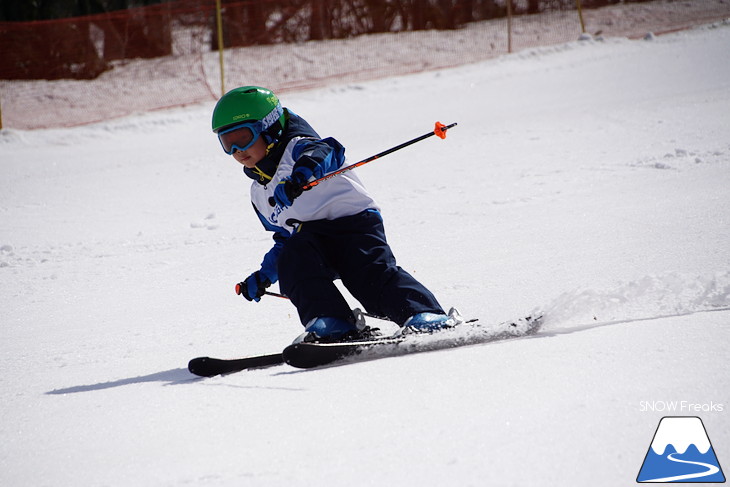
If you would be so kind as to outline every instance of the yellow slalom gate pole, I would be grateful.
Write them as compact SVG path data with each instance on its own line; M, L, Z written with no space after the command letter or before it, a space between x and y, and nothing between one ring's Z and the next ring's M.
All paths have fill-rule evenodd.
M508 53L512 53L512 11L511 6L512 0L507 0L506 4L507 8L507 12L508 34Z
M581 0L576 0L576 3L580 21L582 33L586 32L584 20L582 12Z
M221 4L221 0L216 0L216 15L217 31L217 35L219 54L220 73L221 89L221 96L225 94L224 73L224 59L223 55L224 47L223 42L222 19Z

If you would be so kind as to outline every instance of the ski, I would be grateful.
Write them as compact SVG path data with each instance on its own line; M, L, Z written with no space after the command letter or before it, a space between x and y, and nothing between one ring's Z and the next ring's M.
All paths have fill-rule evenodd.
M356 360L367 360L451 348L525 336L537 332L542 323L542 316L531 316L522 319L500 323L496 325L484 325L474 321L460 324L454 327L432 333L417 333L363 340L330 343L304 342L293 344L283 350L283 361L290 365L299 368L312 368L340 362Z
M402 336L398 337L381 337L373 339L326 343L318 342L302 342L290 345L283 350L283 360L289 365L299 368L312 368L329 364L348 357L360 354L369 349L375 347L382 347L388 345L393 346L403 341L405 337Z
M199 357L189 361L188 370L193 374L203 377L210 377L238 372L249 369L269 367L285 363L298 368L313 368L341 362L360 360L367 360L451 348L525 336L536 333L543 322L543 316L529 316L515 321L509 321L493 325L485 325L473 319L453 327L431 333L417 333L378 337L344 342L301 342L287 346L282 353L278 353L235 359L220 359L208 357Z
M238 372L249 369L260 368L265 368L286 363L282 353L273 353L264 355L234 359L221 359L209 357L198 357L190 360L188 364L188 370L193 374L202 377L210 377ZM395 343L399 339L391 337L379 337L374 339L346 342L345 345L363 345L380 343L384 342ZM329 345L336 345L343 344L342 342L337 342ZM330 361L333 361L341 357L335 357Z
M282 352L264 355L237 359L220 359L208 357L199 357L189 360L188 369L191 373L203 377L212 377L218 375L233 373L248 369L268 367L284 363Z

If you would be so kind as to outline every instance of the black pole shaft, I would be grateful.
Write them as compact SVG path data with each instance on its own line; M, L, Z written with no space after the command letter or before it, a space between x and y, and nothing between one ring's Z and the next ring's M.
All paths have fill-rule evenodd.
M444 132L449 129L455 127L458 123L454 123L447 125L437 124L437 128L432 131L371 156L353 164L330 173L320 178L310 182L301 187L302 191L308 191L320 183L337 176L345 172L349 171L399 150L437 134L436 130L440 130ZM274 207L276 204L273 197L269 197L269 204Z
M319 183L332 178L347 171L351 170L377 159L416 143L437 134L435 130L398 145L343 168L326 175L323 177L305 184L302 189L306 191L311 189ZM453 124L441 127L441 131L445 131L457 125L457 123L451 123Z

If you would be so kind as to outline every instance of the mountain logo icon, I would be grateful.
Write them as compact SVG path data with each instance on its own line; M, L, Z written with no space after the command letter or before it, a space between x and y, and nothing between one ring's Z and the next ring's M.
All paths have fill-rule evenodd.
M665 483L674 482L689 483L693 482L712 483L724 483L726 479L721 468L703 423L699 417L663 417L660 421L636 480L639 483Z

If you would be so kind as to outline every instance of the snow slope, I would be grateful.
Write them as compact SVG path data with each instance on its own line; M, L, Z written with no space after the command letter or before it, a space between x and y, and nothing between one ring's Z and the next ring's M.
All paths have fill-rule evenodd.
M721 465L730 465L729 378L730 310L730 25L718 25L643 41L586 41L527 52L461 68L285 95L283 103L306 117L323 134L337 136L355 161L430 130L435 120L460 123L443 142L432 138L357 170L382 207L390 239L400 263L433 289L443 304L490 322L541 310L547 317L542 331L531 337L308 371L283 366L209 379L195 379L184 368L197 355L232 357L279 350L302 330L289 303L272 297L252 305L233 294L233 284L255 269L271 242L249 208L248 182L209 131L210 104L65 130L0 131L0 367L0 485L218 485L539 485L612 486L633 484L662 415L696 415L702 418ZM679 411L658 410L669 401L684 401Z

